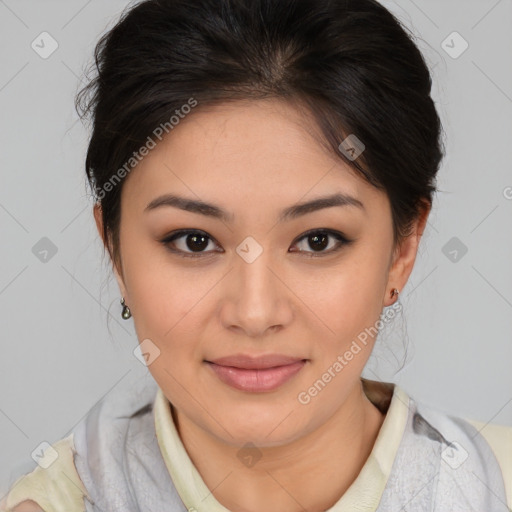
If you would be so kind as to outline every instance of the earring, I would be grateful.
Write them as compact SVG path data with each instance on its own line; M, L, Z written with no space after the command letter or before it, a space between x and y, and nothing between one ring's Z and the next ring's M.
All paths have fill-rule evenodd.
M397 288L394 288L391 292L390 296L391 296L392 299L395 295L398 296L400 292L399 291Z
M131 313L129 307L125 304L125 300L123 296L120 301L122 306L123 306L122 313L122 318L126 320L130 318L131 317Z

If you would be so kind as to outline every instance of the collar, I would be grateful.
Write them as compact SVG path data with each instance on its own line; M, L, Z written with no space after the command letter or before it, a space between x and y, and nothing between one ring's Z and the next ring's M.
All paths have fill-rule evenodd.
M344 494L327 512L374 512L377 508L391 471L407 422L410 400L406 392L396 384L376 381L361 378L364 392L370 401L386 415L369 457L362 468L358 476ZM217 501L206 485L189 456L178 433L172 417L171 405L159 386L155 398L154 414L155 428L159 447L166 466L177 490L187 509L199 512L231 512Z

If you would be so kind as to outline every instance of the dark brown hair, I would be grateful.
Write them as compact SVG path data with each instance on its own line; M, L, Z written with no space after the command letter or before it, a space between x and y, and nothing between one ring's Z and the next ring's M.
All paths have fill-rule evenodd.
M432 204L436 176L443 154L441 123L431 96L431 76L421 53L407 29L385 8L375 0L145 0L127 9L114 27L101 37L95 49L94 78L77 94L75 105L82 119L91 116L93 129L85 162L87 177L96 199L101 202L104 233L112 260L120 263L119 250L120 202L122 183L112 185L112 178L148 140L158 126L169 122L170 116L193 98L199 108L221 102L275 97L305 107L315 118L326 146L371 184L387 193L391 204L395 244L402 242L425 203ZM339 145L349 135L354 135L364 143L366 149L357 159L349 159Z

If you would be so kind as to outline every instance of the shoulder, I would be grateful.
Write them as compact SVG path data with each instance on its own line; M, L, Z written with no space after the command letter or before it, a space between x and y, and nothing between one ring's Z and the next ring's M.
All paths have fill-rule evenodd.
M502 496L502 503L506 500L508 507L512 510L512 427L478 421L472 419L450 415L450 414L423 404L418 404L417 410L420 414L422 419L427 421L427 425L417 424L416 429L438 440L444 445L441 452L440 481L445 479L447 487L449 480L453 486L454 479L460 479L465 485L472 479L478 484L486 485L495 496ZM431 430L427 427L434 427L435 433Z
M512 426L508 426L484 422L466 418L466 421L473 425L479 433L485 438L492 448L499 460L500 464L508 468L512 471Z
M507 426L483 422L471 419L466 419L477 431L481 435L482 435L490 446L498 462L502 472L506 491L508 499L508 505L512 510L512 426Z
M427 407L421 406L419 410L425 418L432 420L432 424L439 427L440 432L453 436L457 434L463 435L467 439L466 444L473 445L477 448L480 453L487 451L495 456L501 470L505 474L512 475L512 426L508 426L491 423L487 423L469 418L453 416L447 413Z
M77 473L74 462L74 456L75 452L73 434L52 444L41 448L41 452L35 455L37 459L37 467L29 473L22 475L15 480L4 499L0 504L0 512L55 512L85 512L84 496L87 496L87 492Z

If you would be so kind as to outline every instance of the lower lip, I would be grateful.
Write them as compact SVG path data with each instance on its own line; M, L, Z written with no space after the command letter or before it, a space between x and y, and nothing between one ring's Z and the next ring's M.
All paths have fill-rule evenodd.
M253 370L255 369L243 369L232 367L218 365L207 361L207 363L214 371L221 381L239 390L253 392L260 392L271 391L279 387L290 379L301 370L306 361L302 360L295 363L287 365L265 369Z

